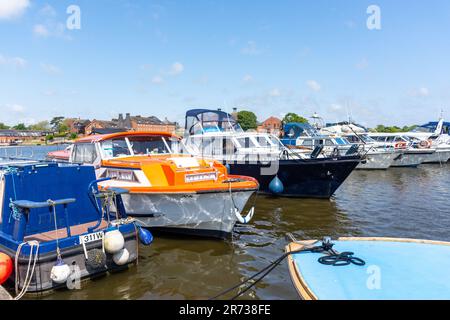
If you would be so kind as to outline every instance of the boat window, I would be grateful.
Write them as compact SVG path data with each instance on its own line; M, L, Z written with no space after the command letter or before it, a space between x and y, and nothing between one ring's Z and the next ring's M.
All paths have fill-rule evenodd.
M134 155L162 154L167 154L171 152L170 148L171 148L172 141L163 139L165 137L157 136L132 136L127 138L128 139Z
M335 140L336 144L341 145L345 145L349 144L348 140L344 138L335 138Z
M93 164L95 161L97 157L97 153L95 148L95 144L91 143L81 143L83 144L78 144L74 146L74 156L72 160L73 162L78 163L84 163Z
M223 140L223 154L227 155L236 154L234 153L238 150L237 149L234 143L231 138L227 137L224 137Z
M117 138L119 139L106 140L101 143L101 147L104 159L105 158L110 158L117 157L130 156L131 154L126 141L125 138Z
M237 138L237 140L239 144L242 148L252 148L256 147L254 143L250 138L251 137L246 137L242 138Z

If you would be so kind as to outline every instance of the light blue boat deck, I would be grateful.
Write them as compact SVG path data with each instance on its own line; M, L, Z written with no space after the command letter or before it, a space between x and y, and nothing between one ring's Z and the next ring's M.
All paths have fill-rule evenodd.
M318 299L331 300L431 300L450 299L450 246L435 244L429 244L383 241L335 241L334 249L340 252L354 252L354 256L363 259L366 263L365 267L353 265L338 267L328 266L320 264L317 259L324 254L307 252L291 255L306 284Z

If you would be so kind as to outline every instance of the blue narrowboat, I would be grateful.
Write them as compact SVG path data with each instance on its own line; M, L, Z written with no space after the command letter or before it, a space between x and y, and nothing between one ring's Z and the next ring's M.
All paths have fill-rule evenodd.
M79 288L80 280L104 274L112 270L126 269L127 265L137 261L139 231L132 219L128 218L122 204L121 195L125 191L118 189L99 191L93 167L55 163L27 162L0 166L0 254L13 264L13 272L9 277L10 283L15 285L16 295L20 297L27 293L39 293L63 287L71 289Z

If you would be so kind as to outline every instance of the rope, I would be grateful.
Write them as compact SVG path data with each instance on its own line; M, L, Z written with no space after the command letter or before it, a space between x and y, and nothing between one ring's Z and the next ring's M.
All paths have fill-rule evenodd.
M57 256L58 260L61 260L61 255L59 245L59 234L58 230L57 221L56 208L55 201L49 199L48 198L47 203L52 207L53 211L54 220L56 241L57 251Z
M26 293L31 283L34 274L35 268L39 255L39 242L35 241L30 241L26 243L24 242L19 245L15 255L15 291L17 295L13 300L18 300L22 298ZM20 253L22 248L27 243L30 247L30 252L27 270L23 285L22 289L19 293L19 283L20 279L19 268L18 266ZM34 254L34 259L33 258L33 250L36 246L36 251ZM32 267L30 270L32 260L34 260L33 263Z
M346 266L352 264L359 266L365 265L365 262L361 259L353 256L354 253L350 252L338 253L332 248L334 244L327 242L328 243L323 242L322 245L317 246L305 245L302 249L285 253L274 261L255 274L236 285L228 289L209 299L210 300L214 300L246 284L248 285L230 299L230 300L234 300L241 296L262 280L284 260L290 255L304 252L319 253L327 253L328 255L319 258L318 262L325 265L336 266ZM247 283L256 278L255 282L248 284Z

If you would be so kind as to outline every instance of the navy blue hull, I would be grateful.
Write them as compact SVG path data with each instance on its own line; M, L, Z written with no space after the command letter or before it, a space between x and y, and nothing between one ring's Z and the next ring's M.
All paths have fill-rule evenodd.
M279 166L278 173L269 175L262 174L262 172L268 168L268 164L256 163L226 163L230 166L230 174L250 176L258 180L260 184L260 193L273 194L269 187L272 180L277 176L282 182L284 189L282 193L276 196L307 198L320 198L329 199L347 178L360 162L360 157L346 157L338 159L322 159L300 160L279 160Z

